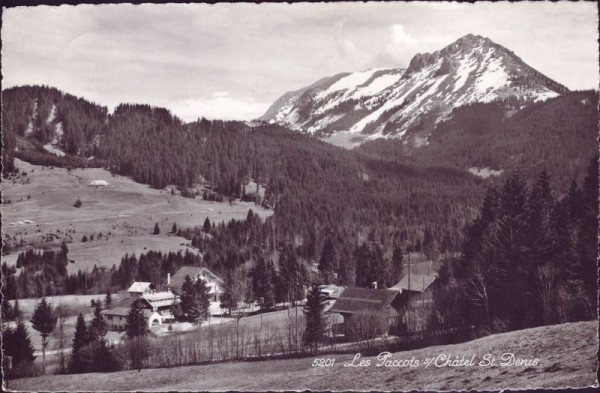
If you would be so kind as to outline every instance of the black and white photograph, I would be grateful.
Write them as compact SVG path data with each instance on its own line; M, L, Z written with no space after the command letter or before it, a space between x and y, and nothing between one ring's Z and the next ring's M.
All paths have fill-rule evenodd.
M1 309L2 389L15 392L230 391L485 391L598 388L599 97L600 93L598 6L594 1L437 1L210 3L49 3L6 0L1 12Z

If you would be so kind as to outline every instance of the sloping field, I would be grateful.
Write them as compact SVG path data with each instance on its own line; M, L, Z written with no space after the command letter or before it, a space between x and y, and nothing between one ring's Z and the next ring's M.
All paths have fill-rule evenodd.
M263 209L253 204L237 201L232 204L185 198L135 182L127 177L114 176L105 170L96 168L67 170L62 168L52 168L32 165L16 159L15 164L22 174L16 181L3 181L1 185L2 199L11 203L2 205L2 237L13 245L21 244L38 249L55 247L64 240L68 242L69 258L76 262L69 265L69 271L86 270L96 265L110 267L114 264L118 265L122 256L126 253L138 255L148 250L160 250L164 252L182 250L194 251L185 239L170 234L174 222L181 228L202 225L207 217L214 223L234 219L245 219L250 208L262 218L272 215L272 211ZM8 263L16 262L16 253L2 257ZM109 182L108 186L89 186L95 180ZM160 235L152 235L155 223L159 223ZM78 198L83 204L78 208L73 206ZM84 234L89 241L82 242Z
M93 374L58 376L49 376L10 381L11 388L17 390L70 391L74 390L105 391L143 390L147 391L202 390L328 390L402 390L487 390L597 386L596 378L598 341L596 321L549 326L495 335L461 344L431 347L417 350L395 353L388 360L418 360L421 364L416 367L377 367L381 362L374 357L360 359L370 361L370 366L360 367L345 367L353 362L353 355L327 356L336 360L332 367L312 367L313 358L240 363L229 363L166 369L153 369L105 374ZM437 367L433 364L425 368L424 361L444 354L454 357L470 359L475 355L475 365L458 367ZM511 352L515 358L528 360L528 364L501 366L500 355ZM487 353L496 357L496 365L486 367L477 365ZM533 365L533 359L537 359L537 365Z

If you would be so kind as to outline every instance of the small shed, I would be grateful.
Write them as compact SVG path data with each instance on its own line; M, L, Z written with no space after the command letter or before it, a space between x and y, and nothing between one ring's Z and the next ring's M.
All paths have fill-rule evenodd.
M105 180L94 180L88 184L90 185L88 186L101 187L105 187L111 185Z

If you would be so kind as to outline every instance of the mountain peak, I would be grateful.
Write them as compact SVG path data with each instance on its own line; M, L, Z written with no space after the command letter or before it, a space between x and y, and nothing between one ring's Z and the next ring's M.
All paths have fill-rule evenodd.
M566 87L550 79L528 65L511 51L487 38L479 35L467 34L441 49L431 53L418 53L411 60L407 69L377 69L339 75L317 86L286 95L272 105L262 119L282 124L296 130L316 135L336 144L353 146L367 140L382 138L401 138L409 145L417 147L427 144L428 137L439 122L451 116L453 108L478 103L502 101L504 106L520 107L529 103L550 98L569 92Z
M406 75L407 77L413 73L418 71L432 64L437 62L441 59L447 59L455 56L460 53L469 53L478 48L488 48L499 49L503 47L495 43L488 38L479 35L467 34L440 50L430 53L417 53L411 60L407 69ZM445 61L444 67L447 67L447 61Z

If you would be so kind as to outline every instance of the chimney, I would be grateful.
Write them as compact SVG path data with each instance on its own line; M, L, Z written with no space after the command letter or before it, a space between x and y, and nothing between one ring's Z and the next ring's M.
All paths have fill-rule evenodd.
M373 289L377 289L377 281L375 281L372 283Z
M170 274L171 273L167 273L167 285L171 284L170 283L170 277L171 279Z

